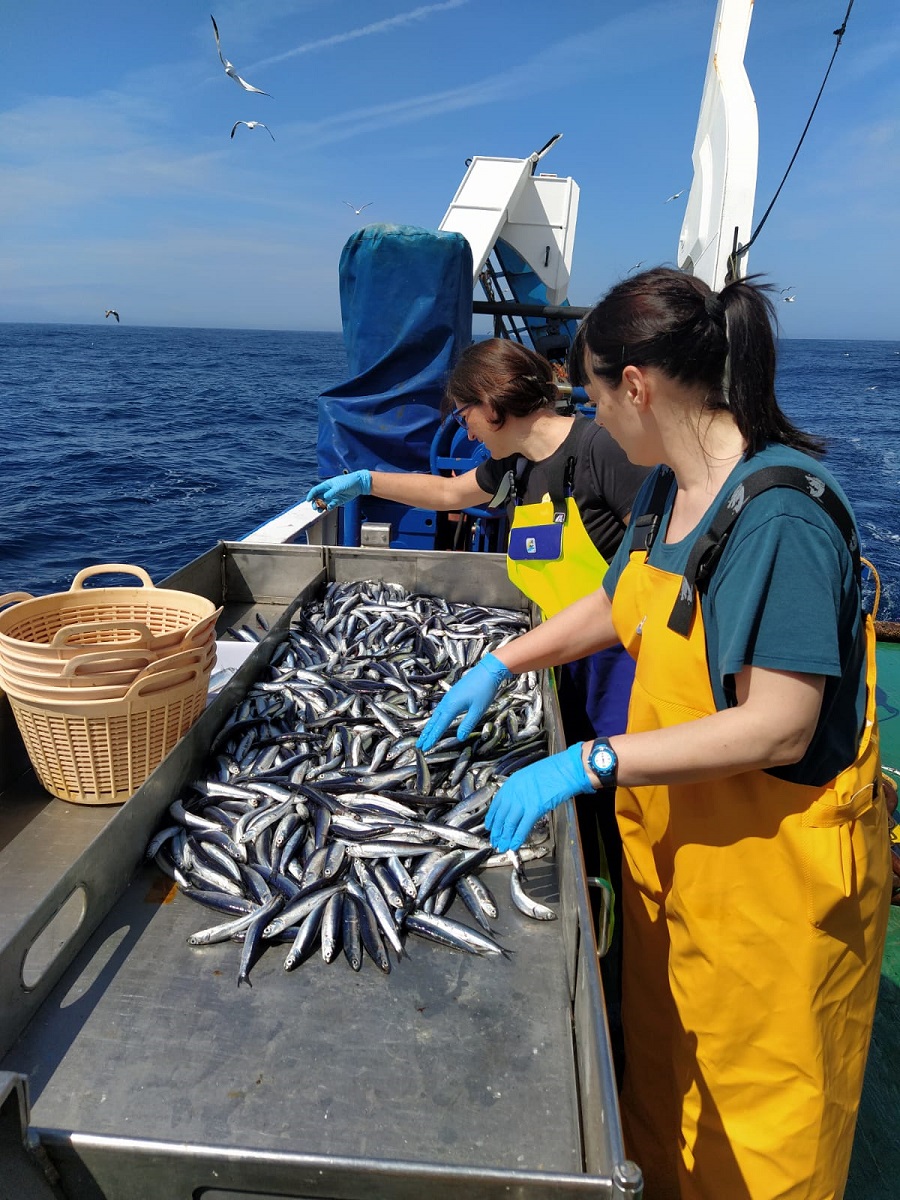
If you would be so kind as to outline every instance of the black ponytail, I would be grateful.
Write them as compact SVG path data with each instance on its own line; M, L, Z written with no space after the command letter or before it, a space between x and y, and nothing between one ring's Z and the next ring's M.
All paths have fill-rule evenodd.
M729 408L747 445L748 458L773 441L813 454L822 454L824 442L794 426L780 408L775 395L776 346L773 330L777 323L767 286L753 277L728 283L717 295L700 278L662 266L631 277L618 284L582 319L569 354L569 372L573 385L583 386L589 381L585 363L589 359L592 374L618 387L625 366L654 367L675 381L705 388L707 410Z

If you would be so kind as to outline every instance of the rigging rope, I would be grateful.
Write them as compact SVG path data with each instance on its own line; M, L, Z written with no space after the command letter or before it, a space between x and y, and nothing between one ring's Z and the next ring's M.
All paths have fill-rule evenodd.
M813 106L797 145L782 179L773 197L759 223L747 243L737 247L732 253L731 274L737 276L737 260L749 251L762 229L784 185L798 155L820 100L843 37L854 1L850 0L843 22L839 28L834 30L833 34L837 39L832 56Z

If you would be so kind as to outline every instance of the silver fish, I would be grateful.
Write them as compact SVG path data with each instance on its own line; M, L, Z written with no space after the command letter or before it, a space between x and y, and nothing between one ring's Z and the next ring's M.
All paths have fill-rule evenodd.
M556 920L558 916L552 909L525 893L522 871L514 868L510 874L510 888L511 898L515 906L519 911L535 920L545 921Z
M446 917L426 913L419 909L406 914L404 921L404 927L424 937L438 941L445 945L471 953L486 954L508 955L509 952L486 934L472 929L468 926Z

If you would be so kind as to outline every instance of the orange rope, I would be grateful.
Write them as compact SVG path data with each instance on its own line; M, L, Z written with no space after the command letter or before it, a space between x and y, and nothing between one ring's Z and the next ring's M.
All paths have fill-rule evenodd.
M865 557L861 557L861 562L870 572L874 580L875 592L874 600L872 610L872 618L876 620L880 601L881 589L880 578L874 565Z

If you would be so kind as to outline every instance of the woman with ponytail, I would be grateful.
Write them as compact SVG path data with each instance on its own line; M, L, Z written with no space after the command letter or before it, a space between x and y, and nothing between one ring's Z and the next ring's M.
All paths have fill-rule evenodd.
M542 813L576 795L591 793L597 806L614 806L623 843L623 1019L626 1059L621 1101L626 1148L645 1173L646 1194L654 1200L816 1200L843 1195L878 987L890 894L886 807L880 795L872 621L861 608L858 532L847 498L818 460L821 444L794 426L775 400L774 311L763 287L752 280L733 281L716 294L697 277L662 267L622 281L584 318L572 350L571 378L585 386L601 420L634 464L655 467L635 501L631 524L600 589L501 649L496 656L510 674L553 665L619 642L637 663L626 732L578 745L523 769L501 785L485 821L500 851L518 848ZM429 745L459 710L450 691L436 711L422 739Z

